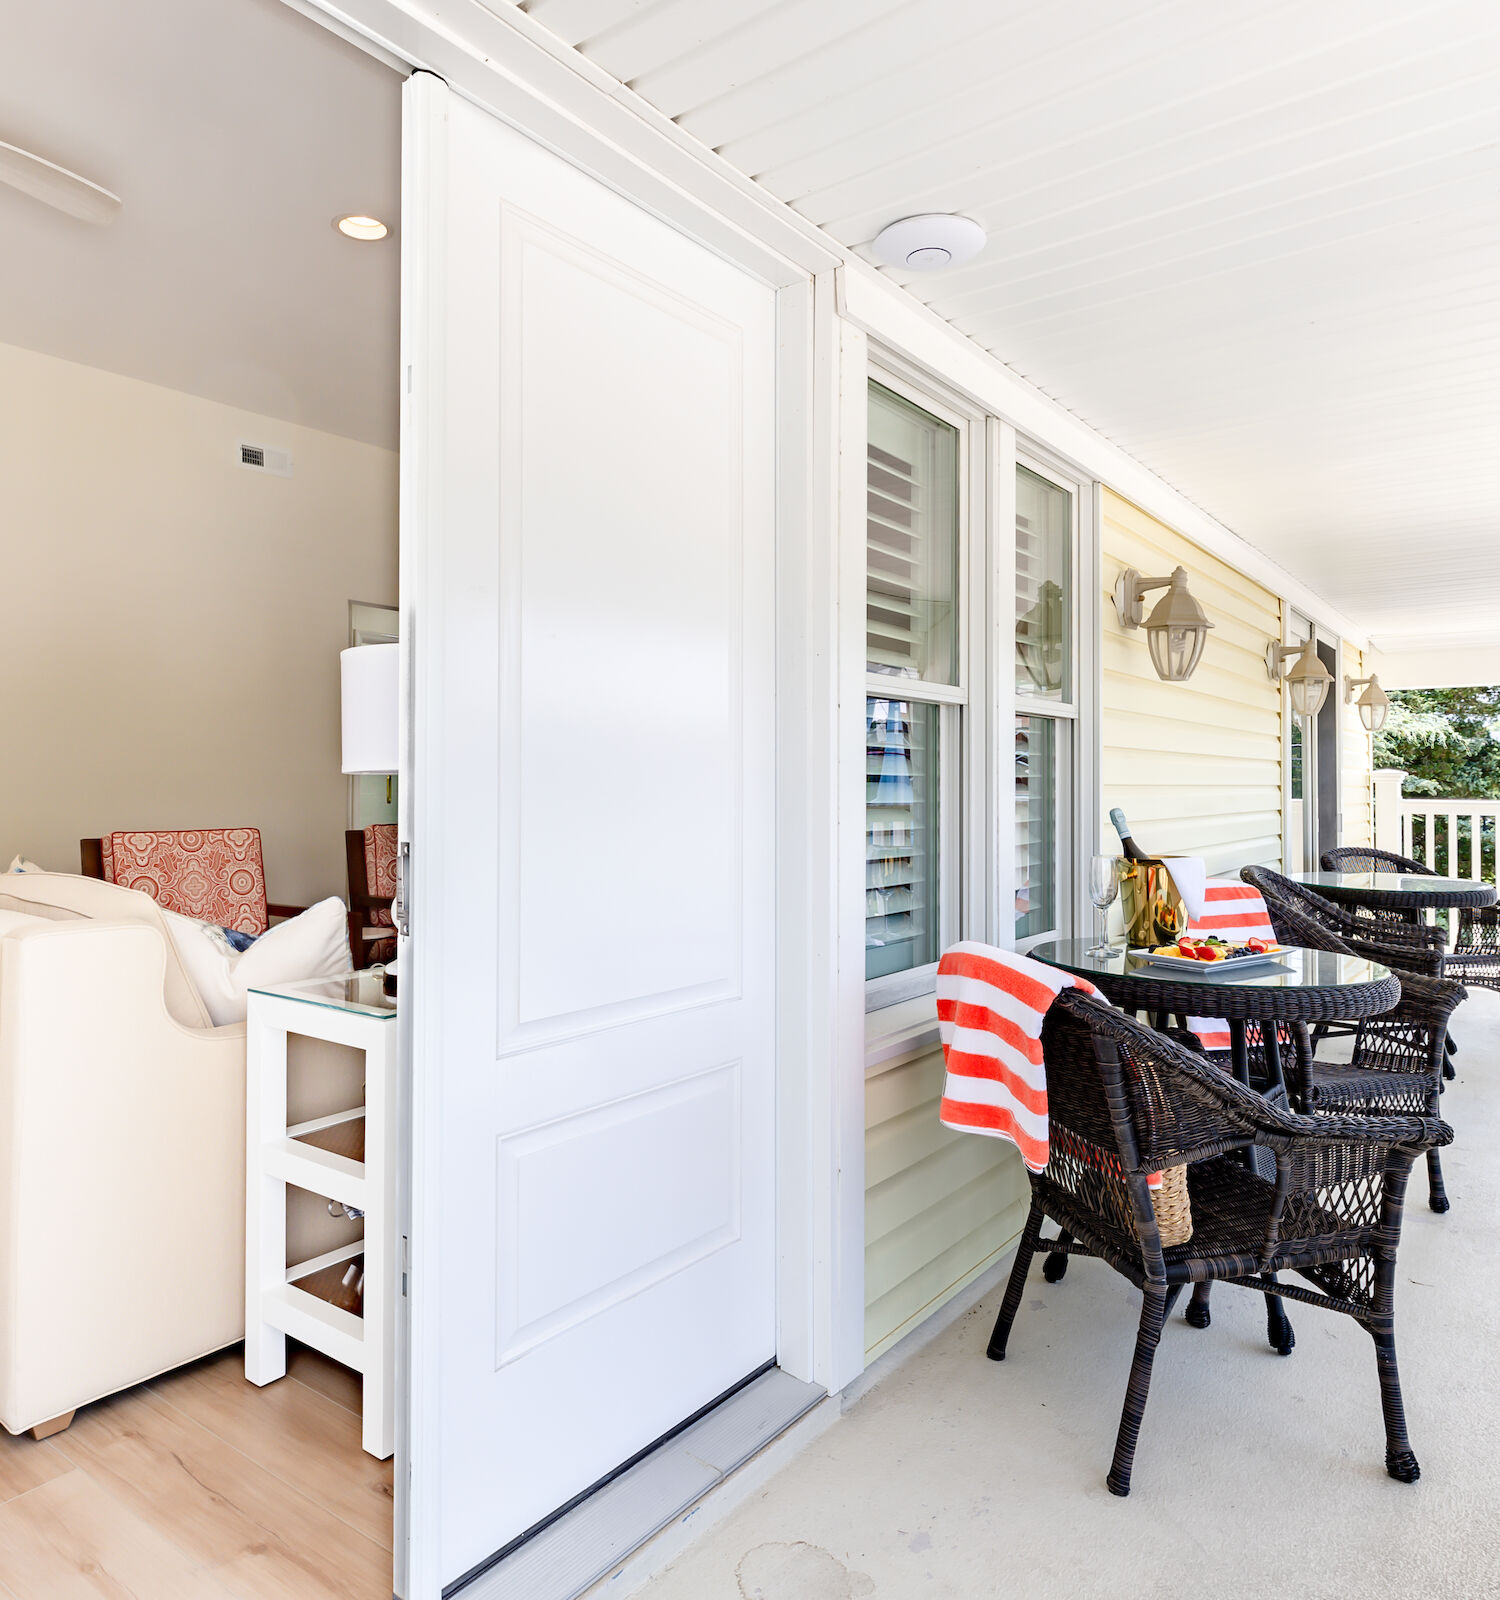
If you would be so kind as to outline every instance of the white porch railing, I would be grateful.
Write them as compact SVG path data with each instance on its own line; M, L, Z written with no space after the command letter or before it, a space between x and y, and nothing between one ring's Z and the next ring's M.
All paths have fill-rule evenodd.
M1402 797L1401 788L1406 773L1396 769L1378 769L1374 772L1375 846L1415 859L1442 875L1472 881L1496 881L1496 843L1500 826L1500 800Z

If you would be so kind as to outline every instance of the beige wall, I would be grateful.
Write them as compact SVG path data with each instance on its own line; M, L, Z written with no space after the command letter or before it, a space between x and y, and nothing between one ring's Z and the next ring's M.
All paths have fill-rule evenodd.
M117 828L252 825L262 829L270 897L299 902L344 890L343 841L347 804L339 754L337 653L347 643L349 599L395 602L397 465L395 453L13 347L0 346L0 431L5 607L0 643L5 689L0 725L5 777L0 793L0 868L18 851L53 869L78 871L78 838ZM288 449L295 464L290 479L252 472L237 463L240 438Z
M866 1359L871 1361L992 1263L1015 1241L1025 1220L1030 1188L1017 1151L1009 1142L946 1130L937 1120L944 1073L942 1052L934 1047L883 1063L866 1077Z
M1134 567L1146 576L1166 576L1179 564L1187 569L1191 590L1215 624L1196 672L1187 683L1164 683L1152 667L1143 632L1123 630L1110 602L1102 608L1102 808L1122 807L1140 844L1149 852L1202 854L1210 874L1235 875L1244 864L1281 864L1281 695L1263 665L1267 642L1281 634L1279 597L1107 489L1103 494L1102 583L1109 596L1123 567ZM1099 820L1106 849L1119 845L1105 817Z

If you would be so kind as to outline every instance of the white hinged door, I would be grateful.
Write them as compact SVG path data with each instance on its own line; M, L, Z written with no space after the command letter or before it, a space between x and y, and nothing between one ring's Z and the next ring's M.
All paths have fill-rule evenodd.
M405 443L404 579L411 600L413 919L412 972L402 983L413 1010L410 1596L426 1600L775 1356L774 947L774 292L422 74L408 84L407 348L413 374Z

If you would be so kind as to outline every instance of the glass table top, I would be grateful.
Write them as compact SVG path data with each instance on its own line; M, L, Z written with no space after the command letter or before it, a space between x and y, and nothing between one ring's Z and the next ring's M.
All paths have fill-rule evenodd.
M387 1020L395 1018L397 1010L396 999L383 993L383 973L360 971L323 979L276 985L252 986L250 992L378 1017Z
M1415 893L1437 895L1452 892L1466 895L1486 887L1483 883L1432 876L1373 871L1351 872L1308 871L1288 874L1293 881L1312 887L1323 887L1406 894Z
M1044 943L1025 952L1035 959L1088 978L1125 978L1200 985L1205 988L1248 987L1267 989L1322 989L1380 983L1389 977L1389 968L1365 958L1290 946L1272 962L1247 970L1228 970L1206 963L1197 968L1169 969L1150 965L1117 944L1109 957L1090 956L1091 939L1073 939Z

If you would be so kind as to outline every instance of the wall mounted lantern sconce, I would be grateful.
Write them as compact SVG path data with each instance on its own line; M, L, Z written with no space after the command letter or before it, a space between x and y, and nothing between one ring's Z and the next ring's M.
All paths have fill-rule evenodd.
M1376 675L1358 679L1346 674L1345 679L1346 690L1345 703L1356 703L1362 724L1370 733L1380 732L1386 723L1391 703L1387 694L1382 688ZM1355 692L1361 686L1365 686L1365 692L1356 699Z
M1290 694L1292 709L1296 716L1308 718L1316 716L1324 704L1333 681L1332 676L1317 654L1315 628L1304 644L1283 645L1273 640L1267 647L1266 662L1268 674L1273 682L1285 681ZM1285 664L1293 657L1290 667Z
M1163 681L1180 682L1188 680L1201 660L1208 630L1214 626L1188 589L1186 570L1179 565L1169 577L1143 577L1135 568L1124 569L1114 589L1114 602L1121 625L1128 630L1145 627L1150 655L1157 674ZM1161 588L1168 590L1143 623L1145 593Z

